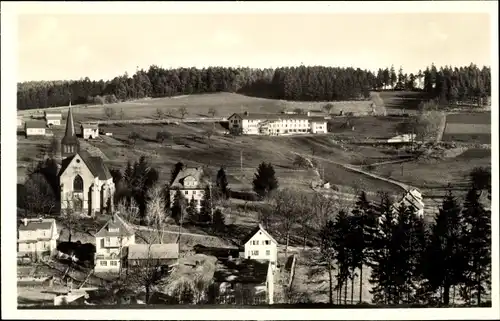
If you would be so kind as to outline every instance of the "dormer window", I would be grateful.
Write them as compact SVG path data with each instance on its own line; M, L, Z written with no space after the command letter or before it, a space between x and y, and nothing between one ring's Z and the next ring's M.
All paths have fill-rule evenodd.
M120 230L118 228L114 227L109 227L108 230L110 232L116 232L116 233Z

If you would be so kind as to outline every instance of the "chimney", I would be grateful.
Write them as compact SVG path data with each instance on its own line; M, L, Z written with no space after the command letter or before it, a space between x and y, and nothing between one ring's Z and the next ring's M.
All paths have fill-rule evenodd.
M28 219L26 218L24 218L23 221L24 226L27 226L28 222Z
M247 112L246 110L244 113L245 116L248 116L249 114L248 110Z

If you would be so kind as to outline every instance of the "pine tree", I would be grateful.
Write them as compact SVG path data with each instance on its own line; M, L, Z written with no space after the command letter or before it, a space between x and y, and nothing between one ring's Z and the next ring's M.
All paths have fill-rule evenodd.
M445 197L439 212L431 229L431 235L427 250L426 267L424 271L424 275L431 290L435 291L441 288L443 293L442 298L443 305L449 305L450 295L450 288L456 286L462 282L465 269L464 262L464 252L461 246L461 208L450 190Z
M226 200L229 196L228 182L227 177L225 171L223 167L221 167L218 172L217 174L216 181L216 185L221 194Z
M473 188L467 194L462 211L463 221L462 247L465 249L464 254L466 261L465 285L468 290L468 296L463 299L469 299L475 294L476 300L477 305L481 305L482 298L486 293L485 285L489 287L491 283L491 212L485 209L479 200L479 194L477 190Z
M226 222L224 213L219 209L218 209L214 212L213 225L213 226L215 230L220 232L224 231L224 230L226 226Z
M390 69L390 81L389 79L391 87L394 89L394 87L397 81L397 77L393 64Z
M353 268L358 268L360 272L359 277L360 278L359 301L361 304L362 300L363 278L363 265L367 264L370 250L371 236L375 227L374 214L373 216L372 206L368 200L366 194L363 190L359 195L352 213L353 216L351 220L352 224L352 228L351 233L353 234L352 251L353 256L352 259Z
M393 259L392 253L394 244L392 244L395 225L395 218L393 212L391 201L387 193L380 194L380 200L376 209L378 217L378 232L373 234L372 246L372 252L369 265L371 266L372 270L369 281L373 286L371 292L373 296L372 302L379 303L389 304L393 302L394 276L395 278Z
M172 206L172 217L179 223L184 220L184 216L186 209L186 200L184 196L178 188L174 194L174 198Z
M350 265L351 267L350 258L350 250L348 246L347 239L350 232L350 224L349 219L347 214L344 210L340 210L336 218L334 225L334 240L333 238L334 245L335 259L337 266L337 273L336 277L337 281L337 286L336 288L339 294L338 297L340 302L342 291L345 285L345 289L347 292L347 280L350 274ZM346 304L346 298L344 298L344 304Z
M269 163L262 162L259 166L256 174L255 172L255 177L253 181L253 190L261 197L266 197L271 192L277 189L279 185L275 173L273 166Z
M207 185L204 190L203 199L202 197L200 211L198 217L198 221L201 223L208 223L212 221L212 208L213 204L212 203L210 186L208 185Z
M197 204L194 198L194 194L189 202L186 210L187 218L188 219L192 221L196 221L198 212L197 208Z

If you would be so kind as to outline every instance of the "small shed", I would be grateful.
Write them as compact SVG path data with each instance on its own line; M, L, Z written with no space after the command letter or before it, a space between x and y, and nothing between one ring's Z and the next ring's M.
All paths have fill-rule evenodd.
M59 126L61 125L62 115L60 112L46 112L48 111L44 112L44 116L46 124L48 127L55 126Z
M158 265L158 267L163 266L168 266L176 263L179 257L179 244L175 243L168 244L132 244L128 246L128 254L127 259L129 267L134 267L148 265L152 265L151 261Z

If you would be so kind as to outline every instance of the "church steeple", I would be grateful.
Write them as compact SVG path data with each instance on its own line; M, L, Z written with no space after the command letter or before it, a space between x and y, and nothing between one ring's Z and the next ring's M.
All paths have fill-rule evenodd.
M75 131L72 110L71 106L68 110L68 114L66 120L66 125L65 134L61 141L61 154L63 158L71 156L75 154L79 151L79 142Z

